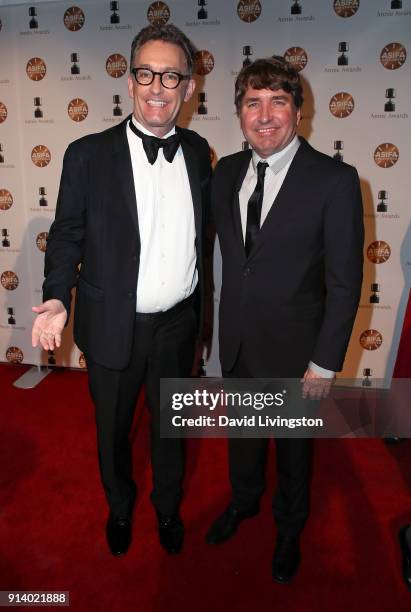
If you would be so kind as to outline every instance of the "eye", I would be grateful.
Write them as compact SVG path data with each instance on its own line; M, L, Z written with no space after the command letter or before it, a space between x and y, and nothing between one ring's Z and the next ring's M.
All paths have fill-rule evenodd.
M138 69L137 72L137 77L142 80L148 80L152 78L152 74L150 70L146 69Z
M179 75L177 73L171 72L166 72L164 73L163 74L163 79L166 83L171 84L173 84L178 83L179 79Z

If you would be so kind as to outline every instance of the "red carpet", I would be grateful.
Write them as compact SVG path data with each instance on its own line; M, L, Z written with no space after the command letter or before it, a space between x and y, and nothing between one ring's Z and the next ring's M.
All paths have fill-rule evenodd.
M292 585L277 585L271 581L270 570L275 531L270 512L270 494L274 486L273 453L270 457L270 476L260 515L244 524L235 538L220 547L209 547L204 542L204 532L228 499L225 441L221 440L189 441L186 497L181 511L187 530L183 554L169 558L158 545L154 513L149 501L150 481L147 440L147 417L143 411L135 438L135 469L140 497L135 511L132 549L124 558L113 558L108 552L104 537L106 507L98 476L93 411L87 392L87 378L84 372L54 372L34 390L17 390L10 384L26 370L18 366L0 365L1 429L0 464L0 590L70 590L71 610L190 612L282 610L304 612L317 612L411 610L411 597L400 579L400 558L396 540L397 529L404 522L411 521L411 441L389 448L378 440L321 440L316 442L311 516L302 540L302 566Z

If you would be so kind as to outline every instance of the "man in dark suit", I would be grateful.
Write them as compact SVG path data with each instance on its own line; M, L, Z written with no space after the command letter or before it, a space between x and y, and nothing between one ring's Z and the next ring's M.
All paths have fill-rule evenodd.
M265 60L258 60L241 71L235 84L235 102L242 130L252 149L220 159L215 171L212 189L212 209L222 254L222 284L220 308L220 358L224 376L237 378L272 377L302 379L302 397L318 399L326 395L336 372L342 367L359 300L362 277L363 223L360 185L356 170L317 151L295 133L301 116L302 90L298 74L281 56ZM297 571L299 563L299 536L308 516L310 447L309 439L276 439L278 487L272 507L279 532L272 567L273 579L287 583ZM238 439L229 439L229 470L233 496L230 505L211 527L206 538L209 543L220 543L231 537L242 520L257 514L264 485L266 439Z
M159 396L160 377L189 377L192 368L195 343L200 328L203 282L203 221L211 169L208 143L195 132L174 127L183 102L190 99L195 87L193 79L194 50L186 36L174 26L147 26L133 39L128 86L134 113L119 125L100 133L87 136L71 144L65 154L55 221L50 229L45 262L44 303L32 310L38 314L33 327L33 346L40 342L45 351L60 346L62 331L70 312L71 288L77 286L74 332L75 342L84 353L87 362L91 395L95 403L100 471L110 511L105 533L112 554L126 553L131 540L131 521L137 491L132 476L132 459L129 438L136 401L143 382L151 415L151 460L153 475L152 501L157 512L160 542L169 553L179 552L183 542L184 529L179 513L183 472L183 450L181 440L160 439Z

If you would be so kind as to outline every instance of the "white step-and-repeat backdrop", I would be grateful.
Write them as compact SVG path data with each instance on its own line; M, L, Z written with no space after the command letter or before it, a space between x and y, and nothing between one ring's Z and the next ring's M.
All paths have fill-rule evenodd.
M306 98L300 132L318 149L357 167L361 178L366 223L365 274L362 298L343 374L352 377L389 377L393 369L411 278L410 192L411 154L411 57L411 0L173 0L150 2L146 0L86 1L78 2L0 3L0 353L0 361L84 367L84 362L68 331L62 349L50 354L31 348L31 305L41 302L44 250L49 227L53 219L64 150L69 142L91 132L100 131L122 120L132 109L127 90L130 42L136 33L148 23L174 23L185 31L199 49L197 56L197 91L191 104L183 111L179 122L196 130L208 139L217 159L244 147L233 105L233 81L244 62L274 54L284 55L302 74ZM205 369L208 375L218 374L218 351L215 338L212 355ZM220 275L218 245L215 260L216 308L217 312Z

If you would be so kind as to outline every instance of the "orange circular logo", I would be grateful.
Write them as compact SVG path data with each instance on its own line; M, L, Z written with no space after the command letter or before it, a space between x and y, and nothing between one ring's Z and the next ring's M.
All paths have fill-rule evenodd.
M347 18L351 17L356 14L359 8L359 4L360 4L359 0L334 0L334 11L338 16L343 18Z
M69 8L65 11L63 19L65 27L70 31L73 32L80 30L83 26L85 22L85 15L82 9L76 6L74 6Z
M406 49L402 44L398 43L390 43L383 48L380 55L380 60L385 69L394 70L399 68L405 63L407 56Z
M34 81L39 81L43 79L46 75L47 70L45 62L41 58L35 57L30 59L27 63L26 68L26 73L29 78Z
M0 278L1 283L4 289L11 291L16 289L17 288L19 284L19 280L16 274L12 271L7 271L3 272Z
M79 122L83 121L88 115L88 105L83 99L75 98L69 102L68 107L68 114L70 118L74 121Z
M305 67L307 63L308 59L307 53L300 47L290 47L284 54L284 58L288 63L292 65L294 69L298 71L302 71Z
M47 166L51 161L51 155L50 151L46 146L42 145L38 145L33 148L31 153L31 157L32 161L37 167L41 168Z
M261 13L262 9L261 4L259 0L240 0L237 7L237 13L240 19L245 22L249 23L253 22L258 19Z
M86 361L85 357L83 353L81 353L79 357L79 366L84 369L88 368L87 367Z
M363 332L360 337L360 343L362 347L366 350L375 350L379 348L383 342L383 338L381 333L374 329L370 329Z
M36 240L36 245L38 249L42 252L46 251L47 244L48 232L42 232L37 235Z
M13 199L12 195L8 190L4 189L0 189L0 210L4 211L10 209L13 204Z
M205 50L199 50L195 55L195 72L199 75L207 75L213 70L214 66L214 57L209 51Z
M383 143L376 148L374 152L374 160L377 165L381 168L387 168L391 167L395 165L399 159L399 150L394 144L390 143Z
M127 71L127 60L120 54L116 53L109 56L106 61L106 70L109 75L114 78L119 78L123 76Z
M21 349L17 347L12 346L7 349L6 354L6 358L9 363L15 364L19 364L23 361L24 357L23 353Z
M7 108L4 103L0 102L0 124L4 122L6 120L8 113Z
M354 100L350 93L343 92L339 92L332 97L329 104L329 107L331 114L337 118L346 118L353 112L354 108Z
M389 245L384 241L374 241L368 246L367 251L367 256L370 261L375 264L380 264L386 262L389 258L391 254L391 249Z
M151 4L148 8L147 13L147 18L149 22L153 25L165 25L169 21L170 17L170 10L166 3L160 1L156 1Z

